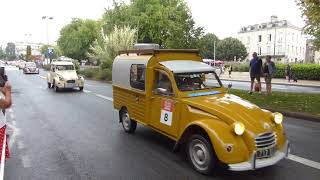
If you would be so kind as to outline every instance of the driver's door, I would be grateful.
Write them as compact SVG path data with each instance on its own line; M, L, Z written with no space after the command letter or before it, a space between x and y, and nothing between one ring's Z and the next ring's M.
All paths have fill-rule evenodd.
M174 93L172 89L172 82L169 78L168 74L164 71L156 70L155 73L155 78L153 84L153 90L151 98L150 109L150 123L149 125L158 130L173 137L177 137L178 135L180 104L176 97L175 97ZM160 76L165 77L168 81L166 87L163 85Z

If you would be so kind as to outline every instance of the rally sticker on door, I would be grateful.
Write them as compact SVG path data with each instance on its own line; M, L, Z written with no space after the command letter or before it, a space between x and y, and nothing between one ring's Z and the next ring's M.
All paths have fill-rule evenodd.
M174 105L174 101L169 99L164 99L163 101L162 99L162 104L161 113L160 122L169 126L171 126L172 122L172 116Z

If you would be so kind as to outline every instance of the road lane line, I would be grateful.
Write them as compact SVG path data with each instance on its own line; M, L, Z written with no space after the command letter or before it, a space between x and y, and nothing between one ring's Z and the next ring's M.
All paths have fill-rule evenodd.
M12 135L10 135L10 140L8 144L8 145L10 149L13 145L16 139L16 137L20 134L20 130L21 129L17 128L9 122L7 122L7 126L12 129Z
M307 159L291 154L290 153L287 159L289 159L293 161L297 162L310 167L320 170L320 163L318 162L317 162Z
M83 92L87 93L91 93L91 91L87 90L83 90Z
M22 159L22 163L24 168L28 168L31 167L31 161L29 157L30 156L25 155L21 157Z
M45 79L47 78L44 76L39 75L40 78Z
M113 98L104 96L99 94L95 94L96 96L102 98L106 100L111 101L113 102Z

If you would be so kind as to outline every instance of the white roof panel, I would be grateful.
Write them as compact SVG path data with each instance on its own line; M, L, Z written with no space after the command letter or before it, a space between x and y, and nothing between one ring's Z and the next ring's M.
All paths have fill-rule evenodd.
M202 62L197 61L183 60L175 60L173 61L168 61L160 62L160 64L166 67L174 73L180 73L197 72L214 71L214 68Z

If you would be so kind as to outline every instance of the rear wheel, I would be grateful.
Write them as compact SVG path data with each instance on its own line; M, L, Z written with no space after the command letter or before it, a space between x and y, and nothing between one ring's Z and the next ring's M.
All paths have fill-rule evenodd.
M213 173L215 165L217 161L217 159L213 151L210 141L202 135L196 134L194 134L189 138L187 146L187 153L189 161L192 165L194 169L200 173L205 175L209 175Z
M137 122L133 120L131 120L128 112L126 109L124 109L120 111L120 120L121 120L124 131L128 133L134 133L136 129L137 125Z
M79 90L82 91L83 91L84 87L79 87Z
M55 83L54 88L55 92L59 92L59 88Z
M52 86L50 82L48 82L48 88L50 89Z

